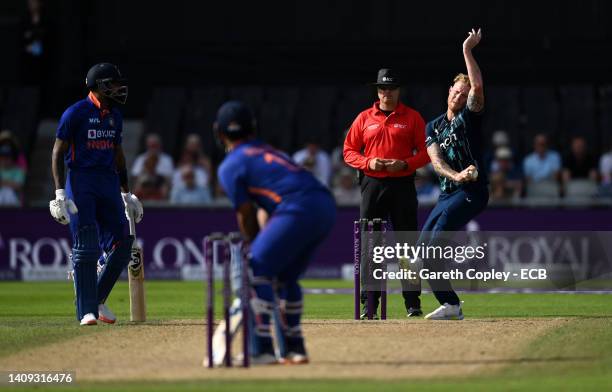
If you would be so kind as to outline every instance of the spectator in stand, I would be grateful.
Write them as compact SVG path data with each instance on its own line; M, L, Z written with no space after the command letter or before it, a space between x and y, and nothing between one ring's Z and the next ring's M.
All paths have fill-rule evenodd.
M572 139L571 144L571 152L563 158L563 179L565 183L573 179L589 179L596 182L598 179L596 158L588 151L586 141L583 137L577 136Z
M10 147L15 164L24 170L24 172L27 172L27 161L25 155L21 149L19 143L13 134L10 130L3 130L0 134L0 147L7 145Z
M0 185L0 206L14 206L16 207L21 206L21 203L14 191L10 188Z
M609 151L602 155L599 161L599 173L601 177L600 195L604 197L612 197L612 147L607 150Z
M133 177L137 177L143 174L145 160L152 156L158 157L156 158L157 165L155 168L155 173L164 177L169 181L172 177L174 168L173 159L162 151L162 144L159 135L155 134L149 134L146 138L146 151L136 158L132 167L131 173Z
M347 167L340 169L335 180L335 185L333 189L333 194L338 205L351 205L355 206L360 204L361 198L360 190L357 186L355 181L356 177L355 171Z
M159 162L160 156L157 154L150 154L144 160L141 174L136 179L136 184L134 194L141 200L163 200L167 199L168 193L168 182L165 176L158 173Z
M178 186L174 185L171 192L171 202L175 204L184 205L193 205L210 203L212 200L210 189L196 183L194 167L190 165L184 165L181 169L181 185Z
M178 166L173 175L172 180L172 187L184 188L183 175L183 169L188 166L194 174L195 182L198 187L202 187L208 189L210 188L210 183L211 163L209 158L203 153L200 136L196 134L191 134L187 137Z
M351 167L345 163L343 155L343 151L344 147L343 143L348 133L349 129L346 129L343 133L340 142L332 151L330 156L332 167L332 171L333 175L339 174L343 168Z
M417 199L419 203L431 204L435 204L438 200L440 193L440 191L437 178L430 164L429 165L417 169L415 175L415 186L417 194Z
M25 171L16 164L16 155L14 150L12 150L10 145L5 143L5 144L0 145L0 204L7 205L21 205L20 199L21 201L22 190L25 180Z
M525 157L523 164L523 170L525 177L528 182L534 182L553 181L558 180L561 168L561 158L558 152L549 149L547 136L543 134L537 134L534 139L534 152Z
M602 185L612 185L612 146L608 151L601 156L599 162L599 173L601 176L601 181Z
M522 177L520 172L513 162L513 155L512 151L509 147L503 146L496 149L495 154L495 159L492 163L491 178L491 200L507 200L520 197L522 190Z
M211 171L211 162L209 157L205 155L203 151L201 139L199 135L195 134L188 134L179 162L179 166L186 164L198 165L205 169L209 174Z
M484 153L483 158L485 166L490 169L490 173L496 170L493 166L495 161L495 153L499 147L506 147L510 148L510 140L508 134L505 130L500 129L493 132L491 139L491 147Z
M318 180L329 188L332 172L331 160L328 153L322 150L316 142L308 142L304 148L296 152L293 156L293 160L299 165L308 168Z

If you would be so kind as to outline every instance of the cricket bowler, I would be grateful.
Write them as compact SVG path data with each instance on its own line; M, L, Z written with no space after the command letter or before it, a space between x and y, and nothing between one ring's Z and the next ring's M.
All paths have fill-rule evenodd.
M286 326L284 330L287 355L280 361L291 364L306 364L308 359L301 328L301 318L303 310L303 298L299 277L305 270L316 248L328 235L335 222L336 211L335 202L329 191L311 173L295 164L287 155L272 148L255 137L255 120L247 106L240 101L229 101L220 107L214 127L216 136L222 142L227 154L218 170L219 181L237 212L238 225L243 235L250 243L250 258L252 295L251 307L255 317L253 364L274 364L279 362L275 355L271 331L271 320L273 316L275 296L273 284L277 284L283 292L285 303ZM269 218L264 228L260 229L257 217L258 207L265 210Z
M52 154L52 170L56 198L49 203L51 214L55 220L64 225L69 224L73 242L72 257L76 298L76 313L81 325L97 325L97 320L112 324L117 319L105 303L114 285L129 261L133 238L127 233L127 218L139 222L143 216L143 208L138 198L129 192L126 164L122 148L122 114L117 107L126 103L128 92L127 83L116 66L108 63L99 63L87 72L86 85L89 95L66 109L59 122ZM103 269L97 275L97 261L103 251L107 256ZM68 167L67 176L64 181L64 167Z
M472 30L463 44L463 52L468 74L460 74L455 77L449 91L447 102L447 111L427 124L426 129L426 147L433 166L439 177L441 194L437 203L423 226L421 235L417 243L435 247L441 239L443 231L457 231L486 208L489 197L486 169L482 159L482 143L483 139L481 123L484 106L483 79L479 67L472 53L472 49L480 42L482 35L481 30ZM460 301L449 280L439 279L429 279L430 286L441 306L424 317L432 320L449 319L464 319ZM444 262L440 260L425 261L425 266L432 271L444 270ZM417 298L420 294L420 284L417 290L412 292Z

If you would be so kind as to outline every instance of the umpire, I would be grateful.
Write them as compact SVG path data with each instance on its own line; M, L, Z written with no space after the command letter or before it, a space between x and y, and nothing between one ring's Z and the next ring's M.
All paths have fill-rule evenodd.
M399 102L400 90L400 82L393 69L379 69L376 84L378 99L372 107L361 112L356 118L350 128L345 140L343 154L346 163L359 171L359 178L361 193L360 217L370 220L375 218L390 219L394 231L417 231L417 200L414 179L415 170L430 162L425 145L425 121L417 111ZM422 315L418 297L415 292L410 290L408 282L402 281L402 291L409 318ZM362 319L366 318L367 310L366 291L362 289L361 302L363 306ZM381 291L374 291L374 314L377 310Z

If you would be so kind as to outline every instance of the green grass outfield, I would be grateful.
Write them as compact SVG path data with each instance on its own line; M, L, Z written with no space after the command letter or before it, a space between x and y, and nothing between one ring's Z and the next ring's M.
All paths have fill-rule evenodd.
M522 357L533 360L515 363L495 374L475 377L385 382L367 380L367 375L356 376L355 382L344 380L333 381L325 380L295 381L291 380L249 381L232 382L228 381L199 381L140 383L80 383L76 386L64 387L52 386L53 391L82 389L112 391L124 390L147 391L200 390L211 391L283 391L287 390L348 391L426 390L430 391L455 390L478 391L501 390L575 391L590 390L595 391L612 390L612 295L572 294L463 294L466 318L540 317L570 317L573 321L552 331L531 345ZM105 328L79 328L74 316L71 282L28 283L20 282L2 282L0 286L0 356L69 338L76 334L103 333ZM147 282L147 302L149 322L177 319L193 319L204 318L204 288L200 282ZM348 319L352 318L353 300L351 295L342 294L328 295L307 295L305 317L317 319ZM120 319L127 320L129 309L127 294L127 283L120 281L108 303ZM390 318L404 318L404 313L401 299L399 295L390 297L388 314ZM305 281L306 287L317 288L347 287L347 281ZM423 306L426 311L435 308L434 298L427 293L423 298ZM30 388L0 386L1 390L26 391Z

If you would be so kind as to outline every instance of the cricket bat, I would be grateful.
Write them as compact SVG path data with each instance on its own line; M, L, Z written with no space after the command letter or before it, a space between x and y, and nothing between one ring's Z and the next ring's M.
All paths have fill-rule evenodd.
M142 322L146 321L146 313L144 289L144 266L143 262L142 249L139 247L136 236L135 220L132 215L129 220L128 218L130 234L134 238L131 250L130 259L128 266L128 275L130 298L130 321L135 322Z

